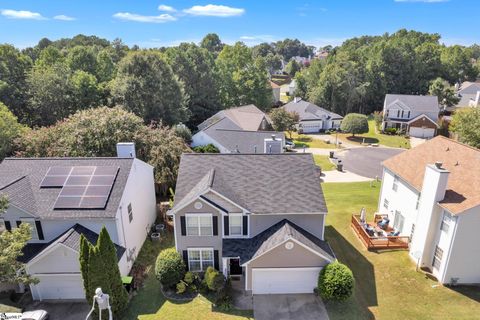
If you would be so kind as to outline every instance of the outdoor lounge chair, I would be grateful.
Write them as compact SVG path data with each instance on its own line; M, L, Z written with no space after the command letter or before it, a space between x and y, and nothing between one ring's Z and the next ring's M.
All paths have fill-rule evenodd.
M378 227L379 227L384 230L386 230L390 221L389 220L388 218L384 217L381 221L377 223Z

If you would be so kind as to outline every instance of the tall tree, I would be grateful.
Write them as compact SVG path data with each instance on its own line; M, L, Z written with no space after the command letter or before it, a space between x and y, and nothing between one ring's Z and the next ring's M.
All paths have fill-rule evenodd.
M206 49L210 52L215 56L217 56L222 50L224 46L224 45L217 34L213 33L209 33L202 39L200 43L200 47Z
M429 94L432 95L437 96L440 104L444 107L451 107L455 105L459 102L460 98L456 94L454 88L445 80L441 78L437 78L432 81L429 90Z
M452 120L450 126L450 130L458 135L460 141L469 145L476 148L480 148L480 108L463 108L453 114Z
M219 73L219 92L222 103L226 108L230 107L243 105L252 103L261 109L266 110L271 107L273 101L271 88L268 81L268 73L266 69L265 61L261 58L253 59L250 48L238 41L234 46L225 46L217 58L216 63Z
M11 45L0 45L0 102L4 103L10 107L12 112L23 122L27 116L26 111L26 106L28 98L26 94L26 75L32 66L32 61L28 56L21 53Z
M25 272L25 265L17 260L23 255L22 249L31 238L31 228L29 224L25 223L21 223L19 227L15 228L10 231L2 230L0 233L0 283L5 283L14 284L21 283L23 284L38 283L38 279L33 278ZM8 208L9 204L8 199L5 195L0 194L0 216L4 214Z
M275 49L277 53L284 57L284 61L288 61L295 56L308 57L313 55L313 48L308 46L301 42L297 39L288 39L288 38L281 41L277 41L275 44Z
M93 48L84 46L76 46L69 50L66 59L67 66L73 71L77 71L78 70L90 73L91 74L95 74L97 67L97 58Z
M88 242L82 234L81 243L82 247L80 258L80 262L86 296L87 301L91 300L95 293L96 288L101 288L104 293L109 294L110 298L110 303L113 313L117 318L126 307L128 300L128 294L123 286L118 265L118 260L115 246L112 241L105 227L103 227L95 245ZM108 319L106 312L103 312L103 319ZM96 311L98 315L98 305L95 305ZM86 254L86 246L88 246L88 254Z
M276 108L269 113L270 117L272 121L272 126L275 131L287 131L291 140L292 137L292 132L295 128L296 123L298 123L299 119L298 113L292 112L288 112L282 108Z
M441 60L444 67L444 78L451 83L460 82L467 80L475 81L478 71L472 63L472 52L463 47L458 45L455 45L450 47L443 47L441 53Z
M189 98L187 103L187 107L191 115L187 125L192 128L214 114L221 109L221 105L218 94L218 86L216 77L214 56L206 49L201 48L193 44L183 43L178 46L167 49L166 54L167 59L177 77L182 82L186 94Z
M22 134L24 132L29 129L18 123L17 118L4 104L0 102L0 162L5 157L10 155L12 152L15 139L19 138Z
M188 120L189 115L186 105L187 98L182 85L174 74L171 68L160 53L152 51L137 51L129 54L119 63L117 75L113 83L112 93L116 102L122 105L129 110L142 117L146 123L163 121L165 123L171 125Z

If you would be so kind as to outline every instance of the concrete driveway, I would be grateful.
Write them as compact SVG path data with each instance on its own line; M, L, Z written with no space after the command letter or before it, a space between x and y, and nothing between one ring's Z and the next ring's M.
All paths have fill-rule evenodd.
M360 148L357 148L346 150L336 154L337 157L342 160L344 169L364 177L372 178L372 179L378 176L381 180L382 174L382 168L381 163L385 160L398 154L406 150L403 149L372 147L364 147Z
M47 311L49 315L49 320L73 320L84 319L90 310L91 306L89 306L84 302L76 302L54 301L44 302L46 301L33 301L26 306L24 311L28 311L41 309Z
M321 299L313 294L276 294L272 295L253 295L253 304L254 318L257 320L294 320L298 319L307 320L328 320L329 318L325 307Z

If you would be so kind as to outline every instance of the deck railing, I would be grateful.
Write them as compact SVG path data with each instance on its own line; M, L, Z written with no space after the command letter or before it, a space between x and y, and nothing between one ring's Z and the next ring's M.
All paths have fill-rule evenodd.
M405 236L371 236L369 235L360 221L360 215L352 215L351 225L353 229L362 242L367 248L369 250L394 249L408 249L409 237Z

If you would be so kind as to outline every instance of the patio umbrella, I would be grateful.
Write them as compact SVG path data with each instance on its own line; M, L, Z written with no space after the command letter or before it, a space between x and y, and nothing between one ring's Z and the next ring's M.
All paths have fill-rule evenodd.
M365 222L366 218L366 211L364 207L361 210L360 216L360 220L361 222Z

